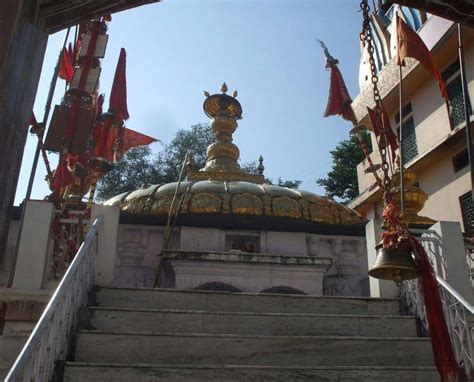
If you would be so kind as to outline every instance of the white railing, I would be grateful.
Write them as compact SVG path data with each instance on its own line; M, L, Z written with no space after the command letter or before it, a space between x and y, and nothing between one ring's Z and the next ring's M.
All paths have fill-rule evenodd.
M97 218L94 222L84 241L63 277L41 317L9 372L5 380L6 382L29 381L48 381L52 379L57 361L62 361L66 359L71 336L76 328L78 317L78 312L81 307L87 306L88 296L94 286L95 268L95 259L98 247L98 231L103 219Z
M470 381L474 380L474 306L468 302L444 280L440 277L436 276L438 281L445 319L451 339L457 362L464 370ZM416 279L403 282L401 290L401 296L404 303L410 314L416 315L422 326L424 333L428 333L428 326L425 307L423 299L418 287L418 281Z

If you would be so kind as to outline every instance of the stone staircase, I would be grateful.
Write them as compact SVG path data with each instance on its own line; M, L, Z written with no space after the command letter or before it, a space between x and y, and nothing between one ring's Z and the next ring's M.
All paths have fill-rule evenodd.
M420 382L440 380L434 366L429 338L418 338L415 318L399 316L399 300L266 294L262 295L220 292L140 289L121 289L103 288L98 293L99 306L90 306L90 329L79 331L73 362L66 362L63 381L112 381L116 382L135 381L341 381L389 381Z

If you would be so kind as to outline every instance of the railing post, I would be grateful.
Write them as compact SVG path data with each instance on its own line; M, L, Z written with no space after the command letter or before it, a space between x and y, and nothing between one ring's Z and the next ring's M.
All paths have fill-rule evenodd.
M115 264L119 223L120 209L118 206L111 206L95 205L92 207L91 220L92 221L98 216L103 216L103 224L97 238L98 243L97 248L97 254L95 257L95 283L99 286L112 286L114 278Z

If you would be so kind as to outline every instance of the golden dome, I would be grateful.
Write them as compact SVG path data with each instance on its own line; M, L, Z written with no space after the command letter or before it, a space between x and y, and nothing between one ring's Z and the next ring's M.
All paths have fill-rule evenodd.
M356 212L328 198L322 197L310 192L296 190L268 184L258 184L242 181L218 181L200 180L181 182L178 192L177 201L185 194L179 213L181 215L228 215L261 216L280 218L292 218L316 223L353 225L364 223L364 219ZM167 216L178 183L170 183L162 185L156 185L119 195L106 201L104 205L118 205L125 212L135 215Z
M259 158L258 174L247 173L241 169L237 161L239 157L239 150L233 143L233 134L237 127L237 120L241 118L242 110L239 102L235 99L237 92L233 92L233 97L226 95L227 86L224 82L221 88L222 94L211 95L207 92L203 107L207 115L212 118L211 126L216 140L207 149L208 158L205 167L197 171L194 167L192 158L188 157L187 179L179 185L176 201L183 200L179 212L179 216L242 216L263 217L257 224L269 225L267 218L290 218L305 222L327 224L355 225L364 223L364 219L356 212L330 199L311 193L268 184L264 184L263 165L263 158ZM177 182L161 185L155 185L119 195L105 202L104 205L118 205L124 211L132 215L155 216L160 217L167 216L177 187ZM288 225L285 229L292 230Z

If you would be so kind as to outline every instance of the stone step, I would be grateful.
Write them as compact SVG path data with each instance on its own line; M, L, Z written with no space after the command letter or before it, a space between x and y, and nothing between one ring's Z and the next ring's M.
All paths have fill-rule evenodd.
M90 323L92 328L99 331L118 332L132 332L138 329L142 332L154 334L179 333L205 333L228 334L261 335L295 335L362 336L407 337L417 337L416 321L413 317L391 316L345 315L323 315L317 314L226 312L215 312L188 310L166 310L110 308L92 307Z
M101 307L164 309L178 309L215 311L301 313L340 314L399 315L399 299L359 298L316 296L269 294L254 294L208 291L187 291L172 289L145 289L101 288L98 292L97 299Z
M429 339L420 338L316 336L251 336L220 334L179 334L157 335L134 333L123 333L119 334L102 332L80 331L77 340L75 361L84 362L158 363L177 364L257 365L346 366L433 366L433 358Z
M385 366L353 367L321 367L286 366L282 367L274 366L259 366L241 365L237 366L201 365L154 365L132 364L93 364L76 362L66 364L64 378L64 382L101 382L105 381L124 382L150 382L154 381L167 382L206 382L210 381L227 382L247 381L262 382L289 381L293 382L304 381L333 382L354 382L358 381L371 382L439 382L439 375L434 367L389 367Z

